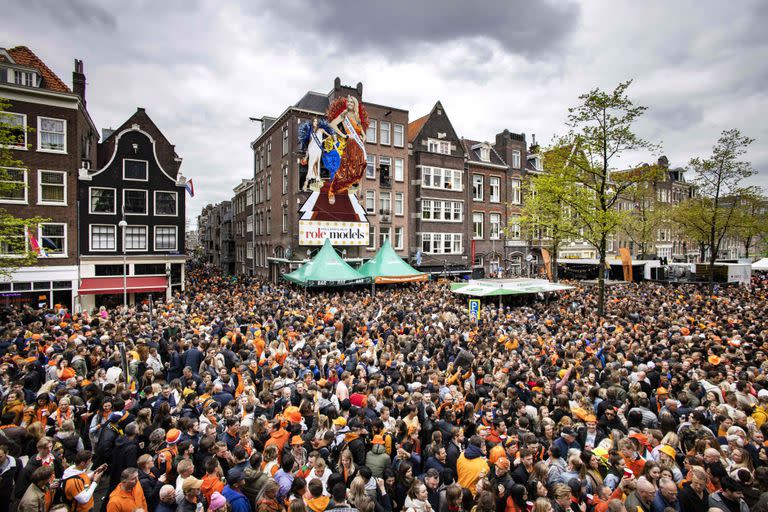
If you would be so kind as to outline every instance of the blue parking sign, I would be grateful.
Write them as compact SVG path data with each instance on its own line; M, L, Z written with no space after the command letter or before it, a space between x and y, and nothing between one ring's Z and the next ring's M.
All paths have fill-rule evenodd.
M469 299L469 317L470 321L476 321L479 319L480 301L479 299Z

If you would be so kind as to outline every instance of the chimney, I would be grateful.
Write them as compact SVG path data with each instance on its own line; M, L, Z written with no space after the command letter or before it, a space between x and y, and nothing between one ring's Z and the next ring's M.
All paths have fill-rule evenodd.
M82 101L84 107L86 104L86 78L84 72L83 60L76 59L74 60L73 83L73 91L80 97Z

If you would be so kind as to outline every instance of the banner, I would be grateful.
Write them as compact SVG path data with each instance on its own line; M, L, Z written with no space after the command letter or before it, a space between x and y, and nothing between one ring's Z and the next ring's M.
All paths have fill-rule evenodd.
M541 249L542 257L545 267L547 277L549 281L553 281L553 276L551 262L551 257L549 251L545 249Z
M308 246L322 246L325 238L328 238L334 246L365 246L369 245L369 224L366 222L347 222L315 220L301 220L299 223L299 245Z
M629 282L633 282L632 261L631 255L629 249L625 247L619 248L619 253L621 258L623 270L623 276L625 281Z
M469 320L475 322L479 319L480 303L480 299L469 299L469 312L468 310L469 316Z

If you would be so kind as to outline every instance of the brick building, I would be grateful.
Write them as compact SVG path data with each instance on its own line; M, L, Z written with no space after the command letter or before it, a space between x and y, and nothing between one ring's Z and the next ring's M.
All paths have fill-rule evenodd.
M232 200L233 206L233 217L235 253L235 274L242 275L252 275L253 263L253 179L244 179L233 189L234 195Z
M44 248L48 257L39 257L35 265L19 269L0 282L0 303L63 304L70 307L74 305L78 282L78 266L77 183L78 169L88 169L96 163L98 132L86 109L86 83L82 61L75 60L71 89L36 55L26 46L5 49L0 47L0 96L10 103L3 115L5 123L18 127L18 142L11 149L13 157L24 164L21 168L5 169L8 179L21 185L16 191L0 198L0 208L19 218L39 216L50 220L40 225L27 227ZM18 233L29 244L27 233Z
M105 132L103 141L98 145L98 164L91 169L80 169L78 188L80 267L80 304L83 309L122 303L124 287L128 292L128 302L132 304L144 300L151 294L156 298L170 298L174 292L184 290L185 238L185 178L179 174L181 160L174 147L141 107L117 129Z
M421 270L436 272L446 272L466 270L471 263L468 258L466 234L465 151L460 140L439 100L428 114L408 124L409 162L411 193L410 207L412 228L410 245L414 250L414 261Z
M408 254L409 225L406 212L409 199L406 133L409 112L399 108L367 102L363 96L363 85L359 82L355 88L343 85L337 77L332 88L328 93L307 92L295 105L287 107L278 117L262 117L262 134L251 143L254 159L254 224L253 271L255 275L268 275L274 280L287 269L287 260L304 258L318 247L299 246L298 233L299 209L310 193L300 191L306 176L300 165L302 149L298 142L298 128L302 122L324 117L329 104L337 98L349 95L354 95L367 110L370 122L366 143L368 166L357 193L358 201L366 212L370 226L368 247L340 247L348 258L373 256L383 239L391 237L393 246L405 258Z

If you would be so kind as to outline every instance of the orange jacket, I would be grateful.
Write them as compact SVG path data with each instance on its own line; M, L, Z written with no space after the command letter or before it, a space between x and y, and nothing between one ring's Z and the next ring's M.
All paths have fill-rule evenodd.
M110 494L109 501L107 508L107 512L135 512L136 509L140 508L144 510L148 510L147 503L141 485L137 482L131 492L125 491L120 483Z
M277 430L272 432L269 439L265 442L265 448L271 445L275 445L278 449L278 460L280 460L284 447L290 438L290 433L281 427L281 428Z
M203 476L201 489L200 489L205 499L206 503L210 503L211 495L215 492L221 492L224 488L224 483L215 475L207 474Z

